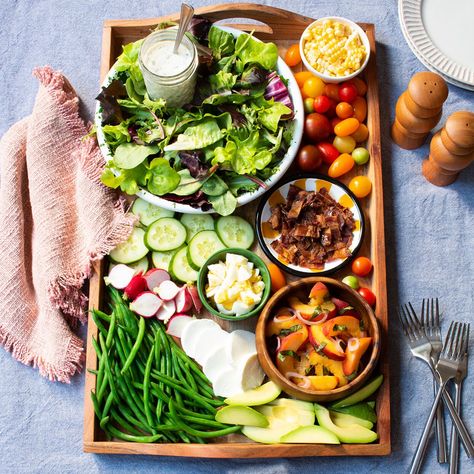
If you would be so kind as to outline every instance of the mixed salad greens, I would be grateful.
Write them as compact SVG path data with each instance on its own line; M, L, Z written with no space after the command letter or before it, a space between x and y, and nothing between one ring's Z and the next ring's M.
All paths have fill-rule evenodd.
M102 130L113 158L107 164L102 176L102 183L132 195L141 187L158 196L205 210L212 209L222 215L231 214L235 209L238 195L266 186L264 181L276 172L291 140L292 130L293 104L284 80L275 72L279 51L274 43L264 43L245 33L236 38L232 34L212 25L206 20L197 18L199 28L193 37L199 45L200 62L194 100L182 108L170 108L163 99L151 100L147 93L138 61L139 50L142 40L126 45L115 65L116 77L97 97L102 109Z

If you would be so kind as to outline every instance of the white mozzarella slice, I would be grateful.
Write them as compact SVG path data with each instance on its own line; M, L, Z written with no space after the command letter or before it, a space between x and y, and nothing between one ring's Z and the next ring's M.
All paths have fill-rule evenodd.
M229 333L228 333L220 328L209 328L201 331L195 341L191 351L194 355L194 359L202 366L206 360L215 350L228 344Z
M181 344L183 349L188 356L195 358L192 352L195 346L195 342L199 336L201 332L207 329L211 328L215 328L220 329L220 327L215 321L208 319L196 319L188 324L184 329L182 335L181 340Z
M241 359L237 371L240 375L241 379L241 385L243 389L242 391L245 391L253 389L261 385L265 377L265 374L259 363L257 353L249 354Z
M206 377L213 383L220 373L229 369L235 370L232 366L227 357L227 352L225 346L217 349L211 354L207 358L203 364L203 372Z
M215 378L213 382L213 390L215 395L225 397L230 397L243 392L242 382L240 374L236 371L234 367L228 367L227 369L220 372Z
M234 365L238 366L241 358L245 358L248 354L252 354L256 352L255 334L253 332L242 330L236 330L230 333L230 338L229 343L227 347L227 357Z

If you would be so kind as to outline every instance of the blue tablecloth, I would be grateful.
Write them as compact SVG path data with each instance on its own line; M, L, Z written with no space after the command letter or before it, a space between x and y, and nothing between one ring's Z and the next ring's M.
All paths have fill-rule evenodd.
M391 143L389 133L395 102L413 73L425 69L409 49L400 31L395 0L321 0L317 2L296 0L290 3L280 0L271 4L313 17L332 15L346 16L356 21L376 24L378 77L381 100L382 137L385 203L388 290L390 307L390 344L393 454L389 457L341 458L311 458L260 460L213 460L101 455L82 453L84 375L77 376L69 386L45 381L35 370L15 362L6 351L0 350L0 472L88 472L256 472L260 473L313 472L401 472L407 469L429 410L432 394L431 382L427 367L410 357L394 311L400 301L412 300L419 304L422 297L439 296L445 319L472 320L474 301L473 285L474 263L474 166L462 173L455 185L437 189L423 178L420 171L421 162L428 150L427 146L415 151L403 151ZM177 2L163 1L92 0L87 2L60 0L53 1L3 0L1 7L0 49L1 53L0 134L31 111L38 84L31 74L33 66L48 64L63 71L71 81L83 100L83 110L90 118L98 88L102 25L104 19L157 17L178 10ZM461 109L474 110L474 94L449 85L450 94L443 111L442 123L451 112ZM474 434L473 376L465 386L464 417ZM444 472L436 462L433 443L427 458L425 472ZM462 472L472 472L474 465L462 454ZM206 4L205 0L194 0L195 7Z

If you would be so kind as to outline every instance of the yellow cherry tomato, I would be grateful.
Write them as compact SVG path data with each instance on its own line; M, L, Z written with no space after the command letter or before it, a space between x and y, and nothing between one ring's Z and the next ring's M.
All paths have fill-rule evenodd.
M330 165L328 172L329 177L336 178L342 176L353 168L355 162L351 155L347 153L343 153Z
M302 88L306 80L312 77L314 77L312 73L308 71L302 71L294 74L295 79L299 87Z
M303 88L303 92L309 97L315 98L323 93L325 84L319 77L314 76L307 79L304 83Z
M356 140L351 136L346 137L342 137L336 136L333 141L333 144L336 149L341 153L350 153L355 149L356 145ZM340 124L336 124L336 126L338 125Z
M365 119L367 115L367 104L366 100L362 97L357 97L351 104L353 108L354 112L353 116L360 122L362 123Z
M335 128L334 127L334 132L337 136L344 137L348 136L354 133L359 128L360 122L355 118L351 117L344 120L337 124Z
M338 94L339 88L338 84L329 83L331 84L326 84L324 88L324 95L325 95L339 103L340 100Z
M275 292L287 285L286 284L286 278L284 274L276 264L272 263L267 263L267 267L269 271L271 279L271 288L273 292Z
M355 140L355 141L359 143L363 142L367 139L369 135L369 131L366 125L362 123L361 123L356 131L351 135Z
M349 184L349 188L357 198L363 198L370 194L372 186L370 179L365 176L356 176L351 180Z
M285 55L285 62L288 66L292 67L297 65L301 63L301 58L299 44L292 44L288 49Z
M336 109L336 115L341 119L346 119L352 117L354 113L354 109L353 109L352 105L346 102L341 102L337 104Z

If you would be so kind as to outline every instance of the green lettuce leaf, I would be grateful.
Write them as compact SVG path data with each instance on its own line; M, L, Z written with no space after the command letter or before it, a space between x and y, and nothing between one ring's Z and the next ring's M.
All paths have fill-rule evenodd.
M233 194L229 191L226 191L225 193L218 196L209 196L209 201L212 205L215 211L221 215L225 216L233 213L237 205L237 200Z
M209 31L208 37L209 43L209 47L212 51L213 55L216 60L220 60L224 56L231 55L234 51L234 38L232 34L224 31L218 27L212 26Z
M265 43L253 38L251 35L243 33L238 37L235 46L235 53L241 62L240 68L243 68L246 64L253 63L258 64L267 70L274 70L276 66L278 57L278 47L273 43Z
M146 166L142 164L132 169L118 169L113 166L113 162L109 162L103 172L101 178L103 184L114 189L120 187L121 190L127 194L132 195L136 194L139 189L139 185L145 185L147 172Z
M131 139L128 130L129 121L124 121L117 125L103 125L102 129L105 135L106 140L110 147L114 150L118 146L123 143L128 143Z
M209 196L218 196L223 194L228 188L227 184L218 176L214 174L205 181L201 188L204 193Z
M167 160L163 158L156 158L149 164L148 183L148 190L155 195L163 195L171 192L176 189L180 182L180 175L172 168Z
M135 91L140 95L144 96L146 92L146 88L144 83L143 76L138 63L138 57L141 45L143 40L140 40L123 46L123 53L119 56L115 65L115 69L120 72L126 72L131 80Z
M258 119L262 125L274 133L277 132L279 123L281 117L292 113L291 109L280 102L274 102L271 106L262 110L258 111Z
M216 74L209 76L209 80L211 87L212 91L216 91L229 90L235 85L237 80L237 76L232 74L232 73L221 70Z
M158 153L161 150L156 146L150 146L140 145L133 143L123 143L116 148L114 155L114 163L118 168L125 169L133 169L143 162L148 156Z

